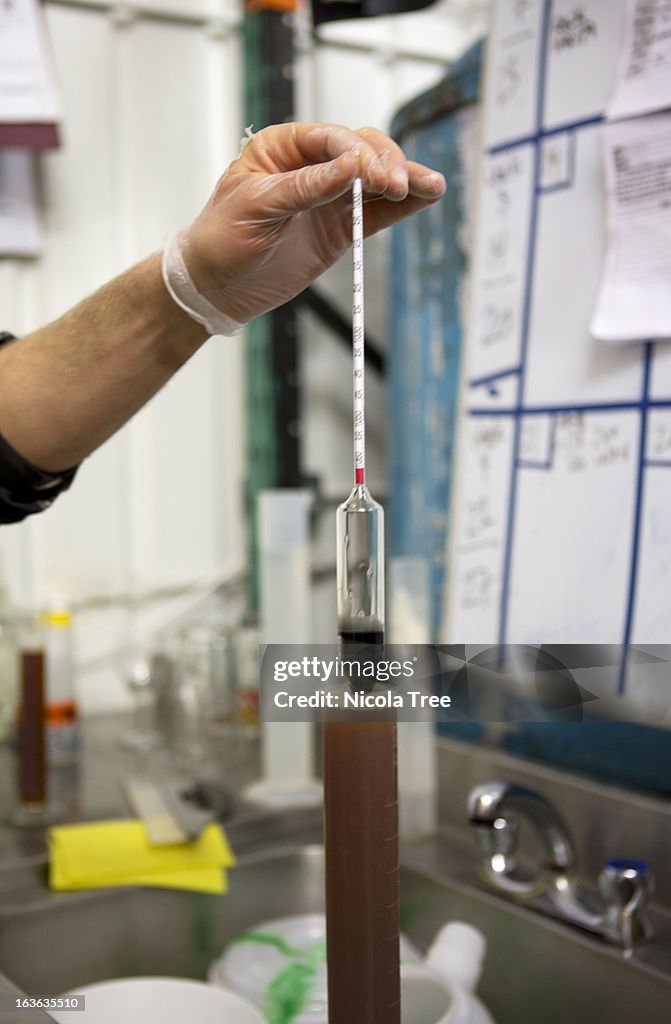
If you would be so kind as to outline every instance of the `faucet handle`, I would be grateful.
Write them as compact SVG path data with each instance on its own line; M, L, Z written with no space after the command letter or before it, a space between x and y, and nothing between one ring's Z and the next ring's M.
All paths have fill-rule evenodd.
M648 900L654 889L654 877L647 862L635 859L617 858L608 861L599 876L598 882L601 893L607 905L612 928L617 934L626 949L630 949L636 944L651 939L653 931L647 911Z
M607 861L604 868L599 876L599 888L605 900L610 904L614 904L623 909L633 910L645 905L649 896L654 889L654 877L647 862L637 859L615 858Z

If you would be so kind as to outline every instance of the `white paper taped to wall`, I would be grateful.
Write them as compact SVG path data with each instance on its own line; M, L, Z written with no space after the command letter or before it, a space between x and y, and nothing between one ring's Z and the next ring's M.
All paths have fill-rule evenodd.
M43 13L37 0L5 0L0 6L0 124L38 122L55 123L61 120L61 109L55 78L52 57L48 43Z
M0 256L36 256L40 254L42 243L35 183L33 154L24 150L0 149Z
M596 309L591 326L592 334L598 339L615 342L671 338L671 112L625 121L613 122L605 128L606 178L608 210L608 250Z
M671 107L671 0L628 0L624 45L614 92L607 112L610 119L632 117L661 110Z

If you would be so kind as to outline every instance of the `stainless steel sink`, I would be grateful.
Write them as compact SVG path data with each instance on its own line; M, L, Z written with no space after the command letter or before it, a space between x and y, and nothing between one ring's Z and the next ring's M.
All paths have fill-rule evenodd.
M163 889L129 889L83 893L63 894L34 909L23 908L14 913L0 913L0 970L28 992L54 993L109 977L154 974L204 978L210 962L230 940L252 925L274 917L323 909L323 857L321 848L309 846L293 851L248 858L231 872L230 892L223 897Z
M137 889L56 895L48 893L38 879L0 895L0 970L27 992L47 995L113 976L152 974L204 977L209 963L232 938L247 928L272 917L323 909L323 852L319 845L277 846L242 855L231 875L231 890L224 898L164 890ZM488 939L489 949L480 993L499 1024L575 1024L602 1021L612 1024L665 1024L671 1019L671 980L643 963L626 961L618 951L562 925L510 905L472 885L443 875L434 845L414 848L401 874L403 929L416 944L424 949L439 927L449 919L459 918L480 927ZM5 874L5 889L12 888Z

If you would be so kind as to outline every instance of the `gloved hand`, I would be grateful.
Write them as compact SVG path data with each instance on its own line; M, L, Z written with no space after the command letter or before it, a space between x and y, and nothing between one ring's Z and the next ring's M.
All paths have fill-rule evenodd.
M398 145L381 131L370 127L353 131L338 125L296 123L271 126L253 135L220 179L210 199L193 224L175 237L164 258L164 277L174 298L188 306L189 280L197 298L222 315L213 333L234 333L235 328L293 298L339 258L351 244L351 185L358 175L364 184L364 233L369 236L440 199L446 188L443 176L407 159ZM187 272L180 285L179 272L171 276L170 267L180 266Z

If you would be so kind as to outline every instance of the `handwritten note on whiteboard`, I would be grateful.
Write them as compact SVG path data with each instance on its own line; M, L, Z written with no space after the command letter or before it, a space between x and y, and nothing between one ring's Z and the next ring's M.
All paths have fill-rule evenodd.
M608 116L613 119L630 117L662 110L671 106L671 0L628 0L624 44L616 86L608 111Z
M4 0L0 5L0 124L40 122L55 123L60 120L61 111L51 53L48 44L43 12L37 0Z
M608 205L608 248L604 272L596 310L591 327L594 338L617 342L671 337L671 112L609 124L605 130L607 195Z
M485 111L485 136L490 146L514 136L522 136L533 129L536 99L535 88L538 71L538 39L541 29L541 9L537 2L526 2L500 5L496 13L498 21L496 31L498 44L495 59L488 62L487 79L487 89L492 101Z

